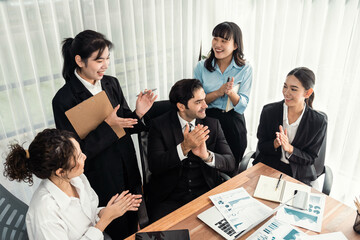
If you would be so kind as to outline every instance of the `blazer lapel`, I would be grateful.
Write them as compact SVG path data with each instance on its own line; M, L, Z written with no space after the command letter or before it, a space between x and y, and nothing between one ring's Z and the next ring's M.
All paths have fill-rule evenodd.
M80 81L75 75L73 75L70 80L70 86L73 92L78 104L87 99L93 96L90 92Z
M171 114L170 118L170 122L173 134L173 138L176 145L180 143L184 140L183 133L180 123L180 122L177 115L177 111L172 111Z

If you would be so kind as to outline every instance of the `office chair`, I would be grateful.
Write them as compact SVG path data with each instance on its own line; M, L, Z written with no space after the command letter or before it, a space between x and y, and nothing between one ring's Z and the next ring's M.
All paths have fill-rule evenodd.
M27 240L28 238L26 229L25 218L28 207L27 205L13 195L6 189L0 184L0 240Z
M148 137L148 132L143 131L143 132L138 133L138 140L140 156L142 176L143 176L143 200L138 210L139 224L141 229L145 227L149 224L149 220L146 207L146 199L147 199L146 195L147 185L149 181L151 176L151 172L149 170L147 155ZM145 115L151 119L152 119L157 117L169 111L172 107L171 103L167 99L162 101L158 101L154 103L150 110Z

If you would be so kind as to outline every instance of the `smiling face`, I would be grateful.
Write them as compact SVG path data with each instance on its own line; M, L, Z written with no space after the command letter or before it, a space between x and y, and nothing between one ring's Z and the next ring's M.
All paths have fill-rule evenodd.
M212 50L214 51L215 57L217 60L224 61L229 61L232 59L233 51L238 48L234 42L233 38L231 38L228 40L224 39L226 38L217 37L213 37L212 44Z
M180 116L185 120L189 122L190 122L194 119L202 119L206 117L206 115L205 111L208 106L205 101L205 97L206 95L202 87L198 89L195 89L193 93L194 97L190 99L189 100L187 104L187 109L184 104L178 103L178 107Z
M289 107L302 107L306 98L307 98L311 95L312 91L312 89L306 90L298 79L293 75L289 75L286 79L286 80L283 87L283 93L285 101L285 104Z
M109 51L108 47L106 47L100 56L97 58L99 51L99 50L92 53L90 57L85 61L78 55L75 56L75 60L78 66L77 73L84 79L92 84L94 84L96 80L101 80L103 77L109 65Z
M86 155L83 153L82 152L79 143L74 139L72 138L70 139L73 144L75 148L74 159L73 158L69 161L73 161L75 165L72 169L68 171L67 176L70 179L81 175L84 171L84 164L86 159Z

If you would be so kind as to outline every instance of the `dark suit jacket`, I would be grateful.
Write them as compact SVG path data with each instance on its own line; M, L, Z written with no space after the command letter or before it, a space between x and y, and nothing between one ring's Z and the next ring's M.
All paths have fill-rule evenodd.
M87 157L85 164L85 173L92 187L99 196L99 206L105 206L112 196L125 190L129 190L133 193L141 193L141 179L133 143L130 134L142 131L146 129L140 119L133 129L125 129L126 135L119 139L110 126L104 121L94 130L87 135L85 139L81 140L77 137L82 150ZM83 101L92 96L92 95L74 74L56 94L52 102L56 128L67 130L76 133L64 112ZM113 107L120 105L117 115L124 118L138 118L136 114L130 110L117 79L113 77L105 75L101 81L102 88L106 93ZM136 212L128 212L124 216L113 221L112 225L118 224L112 236L121 239L126 237L136 231ZM110 225L106 230L110 230Z
M140 132L146 128L139 120L134 129L125 129L127 134L119 140L117 136L110 126L104 120L96 129L89 133L85 139L81 140L77 138L81 146L82 150L87 157L85 164L85 173L100 199L100 204L105 205L112 195L128 188L134 191L136 186L141 186L140 174L138 169L134 146L130 136L131 133ZM52 103L56 127L76 133L64 112L83 101L92 96L92 95L80 81L73 75L71 79L56 93ZM120 107L117 113L118 117L131 118L138 118L136 114L130 110L122 92L121 88L117 79L110 76L104 76L101 82L102 89L106 92L109 99L113 107L120 104Z
M317 178L316 169L315 171L314 163L316 160L322 144L326 135L327 127L327 122L324 116L306 105L305 111L292 144L294 148L293 154L289 157L290 166L292 170L293 177L303 182L308 184ZM265 105L262 111L258 128L257 136L259 140L258 143L258 147L259 153L254 163L262 162L274 168L277 168L280 162L281 156L281 147L274 149L274 144L275 134L279 129L279 125L283 125L283 101L278 102Z
M176 110L172 110L153 120L149 133L148 158L149 164L149 168L152 174L149 184L149 198L152 203L154 201L159 202L165 200L176 186L180 176L181 166L181 162L178 155L176 146L183 141L183 134ZM202 173L209 187L212 188L216 186L221 182L219 174L219 171L229 173L234 169L235 161L231 151L227 143L218 120L207 117L205 119L196 119L196 124L202 124L208 126L210 130L209 139L206 141L207 149L215 153L215 168L209 166L198 157L192 154L193 158L200 160Z

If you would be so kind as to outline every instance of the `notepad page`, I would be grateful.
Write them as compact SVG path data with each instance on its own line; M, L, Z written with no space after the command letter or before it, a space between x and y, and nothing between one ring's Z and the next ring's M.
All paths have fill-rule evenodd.
M311 191L311 187L306 185L285 181L284 186L284 190L282 195L280 199L281 199L281 203L282 203L294 196L294 192L295 190L302 191L310 193ZM288 204L288 205L292 205L292 201L294 200L291 200Z
M283 185L285 181L281 180L277 189L276 190L276 186L278 182L278 178L274 178L262 175L261 175L259 179L253 196L259 198L268 200L276 202L280 202L281 197L282 193Z

